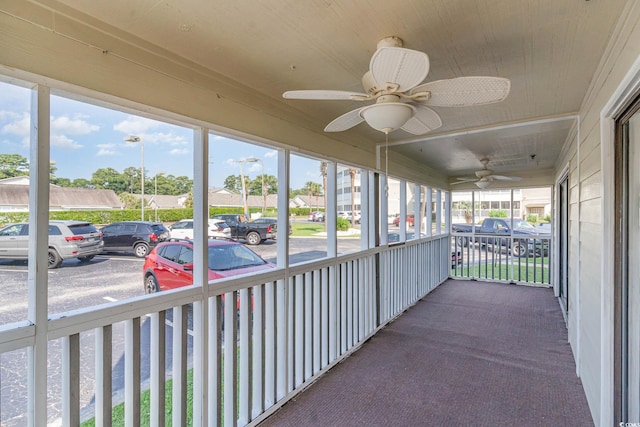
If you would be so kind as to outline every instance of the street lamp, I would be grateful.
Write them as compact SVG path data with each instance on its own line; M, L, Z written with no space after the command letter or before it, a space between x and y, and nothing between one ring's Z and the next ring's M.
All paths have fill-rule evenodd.
M161 176L165 174L164 170L159 172L157 172L155 176L155 192L154 196L155 206L155 219L156 223L158 220L158 216L157 212L158 208L157 195L158 195L157 188L157 180L158 176Z
M261 165L261 176L262 180L261 187L261 193L263 201L262 213L264 214L264 213L266 209L266 196L265 192L264 173L264 165L263 161L259 158L254 157L250 157L246 159L244 159L248 162L259 162Z
M144 164L144 144L140 137L132 135L124 138L124 141L133 143L140 142L141 146L141 220L144 221L144 181L145 177Z
M245 183L243 171L243 167L244 163L262 162L259 158L253 157L246 158L237 160L233 160L233 162L238 163L240 166L241 183L243 203L243 211L246 219L249 220L249 216L247 202L247 191ZM264 190L264 175L263 177L263 192ZM263 168L264 171L264 165Z

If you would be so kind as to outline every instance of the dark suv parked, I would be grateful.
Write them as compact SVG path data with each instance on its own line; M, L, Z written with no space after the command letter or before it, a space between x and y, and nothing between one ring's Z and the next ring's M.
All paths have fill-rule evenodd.
M110 224L102 228L104 247L105 252L113 251L122 252L128 252L132 251L137 257L144 258L154 246L158 243L168 239L170 236L170 232L163 224L154 222L142 221L127 221Z

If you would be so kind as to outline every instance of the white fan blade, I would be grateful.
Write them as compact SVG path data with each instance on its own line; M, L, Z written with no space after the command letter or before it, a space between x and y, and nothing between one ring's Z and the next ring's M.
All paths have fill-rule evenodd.
M422 52L403 48L393 47L382 47L375 52L370 61L370 70L375 81L380 89L385 88L387 83L399 85L397 91L402 92L409 90L422 82L427 76L429 69L429 60L427 55Z
M436 81L423 84L412 89L411 94L413 95L420 92L430 92L429 100L423 101L424 105L452 107L471 106L481 105L503 101L509 93L510 89L510 80L505 78L477 76L470 76Z
M414 116L407 121L400 129L415 135L420 135L431 131L438 128L442 125L442 121L437 113L429 108L421 105L413 105L416 109Z
M367 95L368 94L345 91L333 90L298 90L294 91L288 91L283 94L283 98L290 99L324 100L367 100L372 98Z
M522 179L521 177L511 176L512 177L507 176L495 175L490 175L489 179L490 178L494 180L511 181L521 181Z
M355 126L364 121L364 119L359 115L361 108L352 110L342 115L335 119L326 126L324 130L326 132L338 132L346 130L351 128Z

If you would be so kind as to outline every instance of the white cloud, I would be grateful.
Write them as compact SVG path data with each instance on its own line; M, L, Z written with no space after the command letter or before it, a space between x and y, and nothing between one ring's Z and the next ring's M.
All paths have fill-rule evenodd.
M258 173L262 172L262 165L260 162L257 162L253 163L249 163L246 165L250 165L247 169L246 173L254 172L258 172Z
M122 132L128 135L136 135L142 138L142 134L146 133L147 131L155 128L159 126L160 122L142 117L132 116L128 116L126 119L114 125L114 130Z
M28 137L30 132L30 115L27 113L23 113L22 115L16 114L7 115L7 117L12 118L13 121L4 125L1 131L4 134L10 134L23 137Z
M77 149L82 147L82 145L64 135L51 135L50 139L51 145L57 147L65 149Z
M161 143L168 144L172 146L184 146L188 144L188 142L183 136L170 133L157 132L157 133L146 134L144 137L145 144L146 142L157 143Z
M51 134L68 135L66 134L75 135L85 135L100 129L98 125L93 125L79 118L72 119L66 116L62 116L58 117L51 117Z
M266 158L272 158L277 157L278 151L276 150L272 150L268 152L263 156Z
M170 151L171 156L172 155L182 155L190 153L188 149L174 149Z
M115 150L116 146L116 144L96 144L99 149L96 155L99 156L105 156L116 155L117 151Z

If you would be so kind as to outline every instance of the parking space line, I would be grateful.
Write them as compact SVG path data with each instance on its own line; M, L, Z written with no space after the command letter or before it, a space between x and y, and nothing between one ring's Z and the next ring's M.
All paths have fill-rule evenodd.
M103 299L108 301L111 302L117 302L118 300L114 298L106 296L104 296Z
M194 331L188 328L187 329L187 334L193 337L194 335ZM173 325L172 321L168 320L166 320L165 323L166 325L172 327L173 329Z

